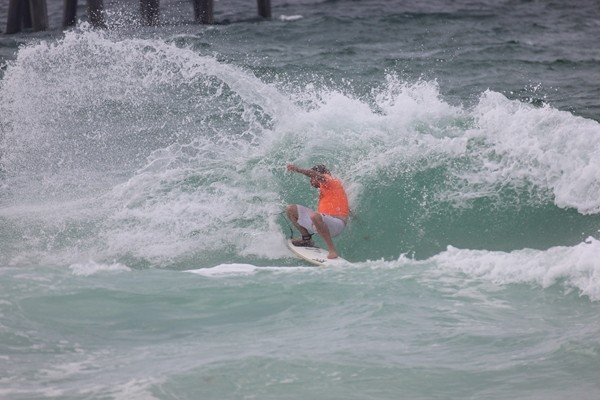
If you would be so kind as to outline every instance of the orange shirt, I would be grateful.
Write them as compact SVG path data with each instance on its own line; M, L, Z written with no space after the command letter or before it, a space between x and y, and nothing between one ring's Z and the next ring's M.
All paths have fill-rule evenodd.
M348 199L342 184L339 180L330 175L324 175L325 181L320 183L320 188L318 208L318 212L321 213L331 215L342 215L347 216L349 213Z

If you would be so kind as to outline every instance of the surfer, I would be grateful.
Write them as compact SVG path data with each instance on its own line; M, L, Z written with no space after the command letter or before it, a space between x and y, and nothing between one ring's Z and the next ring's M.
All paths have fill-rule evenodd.
M287 210L288 218L300 232L303 237L291 239L294 246L313 247L314 243L311 237L316 232L320 234L328 247L328 259L333 259L338 257L332 238L340 234L344 229L348 221L349 209L347 196L341 181L332 175L325 165L318 165L306 170L289 163L287 170L302 174L310 178L310 185L319 190L319 200L316 212L305 206L296 204L288 205Z

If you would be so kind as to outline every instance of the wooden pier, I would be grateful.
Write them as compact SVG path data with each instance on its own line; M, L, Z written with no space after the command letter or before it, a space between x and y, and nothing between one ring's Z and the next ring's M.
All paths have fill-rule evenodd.
M5 34L11 34L18 33L24 30L30 30L34 32L48 30L48 14L46 0L9 0ZM214 0L192 0L195 21L202 24L214 24ZM151 26L160 24L160 13L159 0L139 0L141 18L144 24ZM102 28L106 26L103 0L87 0L87 12L90 23L95 27ZM63 18L62 27L67 28L75 25L77 18L76 12L78 0L64 0ZM271 19L271 0L257 0L258 17Z

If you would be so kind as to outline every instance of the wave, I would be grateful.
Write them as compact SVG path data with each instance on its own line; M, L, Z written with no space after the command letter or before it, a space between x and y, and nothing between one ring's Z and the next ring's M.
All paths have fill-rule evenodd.
M277 273L344 274L359 275L359 279L365 279L364 271L382 271L379 273L403 274L406 279L416 279L426 283L433 278L437 286L447 286L457 292L463 293L466 286L473 286L476 279L479 283L492 283L498 287L506 287L517 284L523 284L546 289L557 286L562 286L566 293L574 292L593 301L600 301L600 262L597 256L600 251L600 241L592 237L574 246L556 246L545 250L525 249L508 252L481 250L460 249L450 246L445 250L425 260L416 260L401 254L396 260L370 260L354 263L341 268L322 268L311 266L259 266L252 264L224 264L185 271L184 272L212 278L224 278L241 277L263 273ZM457 273L462 275L461 283L454 279Z
M106 264L96 262L92 260L88 260L90 261L73 264L69 267L73 274L77 276L87 276L94 275L100 273L104 273L127 272L132 270L124 265L120 263Z
M314 204L315 196L303 179L285 173L285 164L310 165L325 162L346 184L356 217L339 241L349 260L393 259L406 252L421 260L444 252L448 245L476 250L507 251L529 247L545 251L557 245L573 246L597 232L600 191L595 153L600 136L599 124L546 105L538 106L510 99L497 92L485 91L474 106L452 105L442 97L436 81L405 82L395 73L386 74L367 96L353 91L351 84L341 88L272 76L267 83L248 70L186 45L186 39L168 40L122 38L112 32L92 31L83 27L56 41L29 45L20 49L16 59L8 65L0 85L0 111L6 117L1 136L2 186L9 189L1 197L0 219L4 222L1 263L7 265L35 262L71 265L81 259L114 260L130 266L187 269L192 265L244 264L248 259L275 260L288 256L283 241L288 229L280 214L287 203Z
M513 284L532 284L547 288L561 283L568 291L575 290L594 301L600 300L600 260L598 256L600 252L600 241L589 237L587 240L574 246L559 246L544 250L524 249L511 252L492 252L488 251L460 249L449 247L446 251L431 258L441 270L461 272L468 276L486 280L502 285Z

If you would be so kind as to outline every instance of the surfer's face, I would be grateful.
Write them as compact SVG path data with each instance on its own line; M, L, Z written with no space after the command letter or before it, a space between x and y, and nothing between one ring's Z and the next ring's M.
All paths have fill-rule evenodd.
M313 188L318 188L320 187L320 183L318 179L314 177L310 179L311 186L315 187Z

